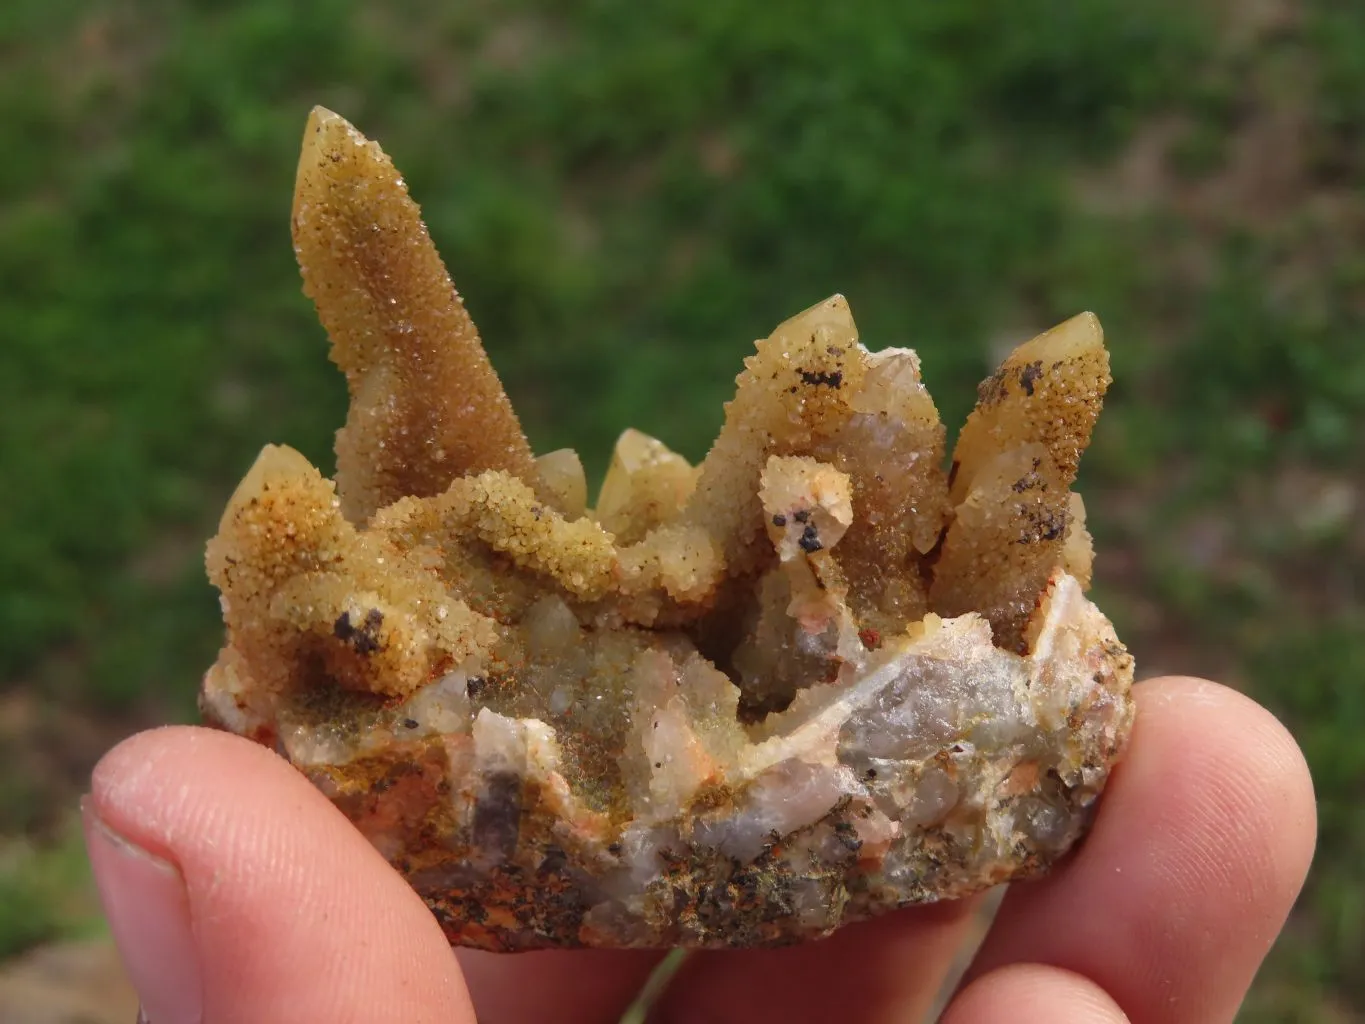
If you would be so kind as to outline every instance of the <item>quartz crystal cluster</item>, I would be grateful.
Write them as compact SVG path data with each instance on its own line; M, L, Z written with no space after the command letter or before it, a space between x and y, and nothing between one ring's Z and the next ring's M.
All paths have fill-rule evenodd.
M845 299L835 295L779 325L746 361L717 442L698 466L634 429L622 434L594 503L573 450L535 457L401 178L383 152L337 115L316 109L306 129L291 220L298 261L351 394L332 481L289 448L267 446L231 498L206 559L226 619L226 645L205 678L200 702L207 721L273 747L315 783L414 886L455 943L502 951L554 946L731 947L795 942L897 906L951 898L1042 871L1077 841L1130 729L1132 663L1103 614L1085 598L1093 557L1080 496L1070 489L1110 377L1098 321L1085 313L1019 347L985 383L952 454L913 350L863 348Z

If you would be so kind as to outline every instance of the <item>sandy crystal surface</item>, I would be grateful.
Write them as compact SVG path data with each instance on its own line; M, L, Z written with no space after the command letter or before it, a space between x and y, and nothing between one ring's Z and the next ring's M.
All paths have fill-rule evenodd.
M949 463L943 427L911 349L864 349L845 300L837 294L778 326L746 360L720 436L698 467L641 432L625 431L592 508L578 455L566 450L535 457L399 175L383 152L337 115L316 109L307 125L292 216L297 257L352 397L333 482L291 449L267 446L233 496L207 552L210 577L221 592L228 641L204 681L201 704L208 721L274 747L330 797L421 894L454 943L507 951L550 946L750 946L798 941L900 905L955 897L1044 870L1078 839L1130 728L1132 663L1105 617L1084 597L1093 558L1081 500L1070 488L1110 379L1099 322L1085 313L1019 347L985 383Z

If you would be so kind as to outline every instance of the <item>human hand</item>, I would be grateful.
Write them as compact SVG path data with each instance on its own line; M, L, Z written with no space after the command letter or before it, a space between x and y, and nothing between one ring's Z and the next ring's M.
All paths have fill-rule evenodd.
M525 1024L615 1022L662 955L645 951L577 951L503 955L451 950L421 900L329 802L280 758L243 739L202 729L167 728L134 736L98 764L84 810L92 863L111 925L151 1024L312 1024L468 1024ZM1315 840L1315 807L1308 771L1294 740L1268 712L1231 690L1200 680L1166 678L1137 685L1138 716L1131 748L1108 786L1093 831L1073 857L1044 880L1014 886L942 1022L1202 1024L1231 1020L1303 883ZM969 900L902 911L843 929L825 941L785 949L698 953L686 961L654 1007L658 1022L839 1021L848 1024L921 1021L930 1006L978 904Z

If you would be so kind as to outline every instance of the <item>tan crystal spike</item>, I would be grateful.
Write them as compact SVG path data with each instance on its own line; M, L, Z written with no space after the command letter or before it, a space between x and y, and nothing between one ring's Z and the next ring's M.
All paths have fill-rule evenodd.
M961 433L955 450L951 494L955 512L935 568L929 603L935 612L951 616L977 611L990 620L997 645L1023 652L1029 623L1049 575L1066 561L1076 561L1088 583L1089 565L1083 554L1089 544L1083 522L1072 531L1073 508L1068 493L1112 378L1099 320L1091 313L1082 313L1016 348L993 375L980 385L978 402Z
M346 374L351 401L347 424L337 435L338 487L345 516L356 522L402 497L439 495L455 478L489 469L504 470L535 486L539 482L531 449L459 295L397 170L382 149L337 114L316 106L308 119L298 171L292 217L293 239L305 286L332 341L332 358Z
M866 371L864 354L857 349L858 334L846 298L836 294L780 324L767 339L760 340L737 379L738 391L727 407L724 425L710 452L699 466L699 478L686 510L686 517L724 540L727 563L735 573L750 572L770 557L758 494L760 476L770 454L803 454L846 422L849 411L847 395L858 391Z
M1042 442L1058 472L1060 485L1067 488L1074 480L1082 453L1087 447L1111 378L1101 325L1094 314L1086 311L1039 335L1012 351L996 372L979 386L978 403L961 431L955 450L951 500L955 505L965 499L977 473L999 453L1021 443Z

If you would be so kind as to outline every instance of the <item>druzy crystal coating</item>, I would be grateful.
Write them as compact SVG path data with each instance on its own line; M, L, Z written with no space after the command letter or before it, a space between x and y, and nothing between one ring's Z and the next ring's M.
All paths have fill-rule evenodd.
M989 379L948 460L943 426L910 348L864 349L845 300L837 294L779 325L746 360L717 442L698 466L637 430L623 433L593 504L578 455L565 449L536 458L401 178L383 151L335 114L316 108L306 128L293 209L293 237L302 275L350 388L350 414L338 437L335 481L288 448L267 446L229 501L206 562L221 595L227 643L205 678L200 702L207 721L273 747L313 781L415 887L454 943L504 951L566 946L729 947L792 943L902 905L948 899L1043 871L1078 840L1131 727L1132 660L1086 594L1093 555L1080 496L1070 489L1111 378L1098 320L1084 313L1019 347Z

